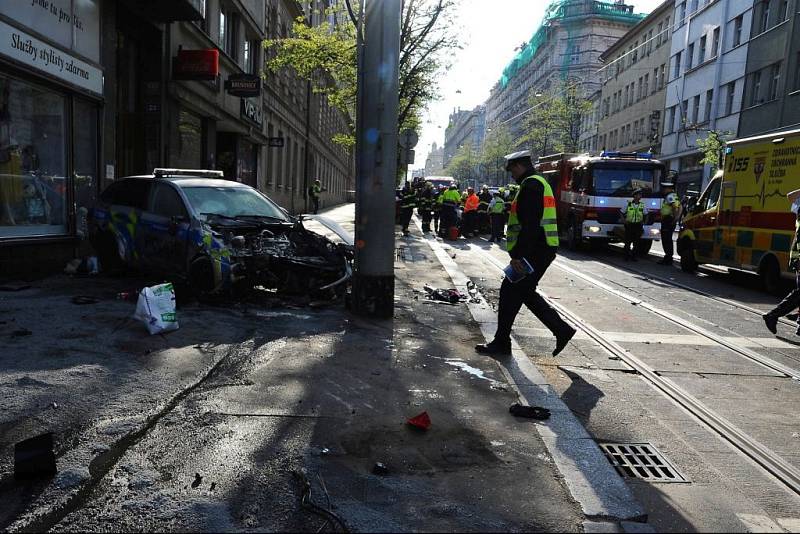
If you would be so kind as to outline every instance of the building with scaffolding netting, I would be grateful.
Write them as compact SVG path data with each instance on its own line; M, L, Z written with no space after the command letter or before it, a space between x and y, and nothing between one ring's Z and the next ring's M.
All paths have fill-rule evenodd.
M520 146L524 148L524 113L539 99L552 98L550 92L562 83L579 86L581 94L590 95L600 88L600 80L597 72L602 65L599 56L635 25L643 19L646 15L634 13L633 6L625 4L623 0L608 1L590 0L556 0L549 4L540 25L529 41L517 48L517 53L504 70L501 78L493 88L486 104L486 118L487 130L504 123Z

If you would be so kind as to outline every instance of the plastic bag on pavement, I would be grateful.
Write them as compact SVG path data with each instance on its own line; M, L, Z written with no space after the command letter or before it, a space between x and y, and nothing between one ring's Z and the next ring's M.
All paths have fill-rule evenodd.
M140 291L135 312L133 317L145 323L151 335L175 330L179 327L176 314L176 300L174 288L170 282L158 285L144 288Z

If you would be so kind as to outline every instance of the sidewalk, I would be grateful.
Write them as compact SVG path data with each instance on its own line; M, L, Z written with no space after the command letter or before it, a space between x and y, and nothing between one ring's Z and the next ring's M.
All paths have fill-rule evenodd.
M15 326L0 324L9 349L3 352L0 394L4 404L0 528L54 528L60 530L319 530L325 520L300 506L301 489L296 473L305 472L312 486L311 500L339 516L352 531L579 531L585 521L532 422L507 413L518 396L494 361L475 354L471 347L484 340L466 306L431 303L420 292L424 284L452 288L452 281L425 240L416 234L397 243L403 250L396 266L396 315L390 322L355 317L338 305L324 309L222 309L188 305L179 311L180 330L167 336L150 337L135 323L116 328L133 311L130 303L111 300L113 293L130 280L51 278L26 291L0 295L3 320L11 314ZM15 441L49 429L57 433L59 475L52 481L22 486L10 481L11 451ZM425 410L433 421L429 431L416 431L404 421ZM71 295L94 293L103 299L97 305L71 305ZM328 215L342 222L351 217L352 207L328 210ZM24 326L34 335L10 338L11 331ZM372 473L376 461L386 465L386 474Z

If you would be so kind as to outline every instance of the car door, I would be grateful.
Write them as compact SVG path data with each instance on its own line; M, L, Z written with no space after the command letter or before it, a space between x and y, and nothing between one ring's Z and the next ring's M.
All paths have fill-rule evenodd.
M139 178L124 178L109 188L101 198L107 206L107 212L103 215L108 228L114 237L120 258L130 265L140 266L142 239L140 229L141 215L146 207L150 189L150 180Z
M722 237L719 225L719 205L722 182L722 177L717 177L711 181L701 196L694 208L691 220L691 226L695 234L695 249L700 262L713 263L718 261Z
M142 239L142 262L144 266L162 273L182 273L186 270L189 221L188 211L181 196L171 183L155 181L151 190L147 209L142 215L140 224Z

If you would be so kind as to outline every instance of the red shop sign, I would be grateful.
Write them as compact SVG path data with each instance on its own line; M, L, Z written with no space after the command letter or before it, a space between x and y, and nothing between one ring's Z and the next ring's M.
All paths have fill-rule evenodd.
M216 49L204 49L200 50L179 50L177 56L173 58L173 80L214 80L219 74L219 51Z

